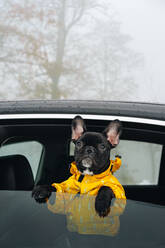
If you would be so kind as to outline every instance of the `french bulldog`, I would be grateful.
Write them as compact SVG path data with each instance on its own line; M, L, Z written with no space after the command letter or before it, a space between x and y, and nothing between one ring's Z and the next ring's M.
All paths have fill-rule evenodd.
M125 199L125 193L123 187L113 175L111 171L112 171L112 164L110 161L110 151L112 147L117 145L116 143L119 142L119 137L115 143L116 144L111 144L109 140L108 133L112 133L113 137L115 132L117 137L121 134L121 130L120 121L116 120L111 123L105 130L107 130L102 133L94 132L87 132L86 127L84 121L80 116L76 116L72 122L72 139L75 144L74 156L76 162L72 163L71 170L72 176L64 182L60 183L54 183L51 185L39 185L34 188L32 192L32 197L34 197L37 202L42 203L47 201L53 191L70 193L75 194L83 194L96 195L95 202L95 209L99 216L103 217L107 216L110 211L111 202L113 197Z
M97 175L107 170L109 166L110 154L110 146L106 138L101 133L91 132L86 132L78 139L75 145L75 160L77 168L81 173L81 175ZM110 207L111 201L114 196L114 194L111 188L106 186L102 186L99 190L96 197L95 204L95 208L97 213L101 216L105 216L108 214Z

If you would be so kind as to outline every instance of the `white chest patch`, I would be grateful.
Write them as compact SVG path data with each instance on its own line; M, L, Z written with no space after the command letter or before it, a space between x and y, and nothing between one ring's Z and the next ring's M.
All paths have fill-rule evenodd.
M87 169L83 171L82 175L93 175L93 172L91 171L89 171L88 167Z

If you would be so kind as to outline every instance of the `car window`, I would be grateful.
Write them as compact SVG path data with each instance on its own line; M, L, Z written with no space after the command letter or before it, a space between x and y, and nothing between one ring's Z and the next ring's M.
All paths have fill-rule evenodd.
M69 154L70 156L74 156L74 151L75 145L71 140L70 145Z
M80 194L78 198L71 194L55 193L54 191L47 204L36 204L34 200L28 192L22 191L0 191L1 204L0 205L0 215L1 219L0 224L1 232L0 247L25 248L80 248L84 247L89 248L98 248L102 247L107 248L113 247L118 248L133 248L137 247L154 248L165 248L164 232L165 214L165 209L163 206L141 202L134 201L127 199L127 204L125 210L123 208L124 205L122 199L113 199L111 210L108 216L104 218L99 218L95 212L94 207L94 197L90 195ZM55 199L59 201L54 204ZM58 203L59 209L56 203Z
M158 183L159 172L161 159L162 149L162 145L145 142L137 141L121 140L119 144L116 148L112 149L110 157L111 159L115 159L115 155L120 155L122 158L122 165L118 171L116 171L115 176L117 177L121 184L126 185L157 185ZM70 144L70 156L74 156L74 145L72 141Z
M42 144L36 141L27 141L23 142L20 142L4 145L0 148L0 156L14 155L15 154L24 155L28 160L32 170L34 178L36 177L36 175L38 167L42 152L43 147Z
M111 150L111 157L112 159L118 154L122 156L122 165L115 175L123 185L156 185L158 182L159 172L161 159L162 149L162 145L144 142L138 141L121 140L118 146L115 148Z

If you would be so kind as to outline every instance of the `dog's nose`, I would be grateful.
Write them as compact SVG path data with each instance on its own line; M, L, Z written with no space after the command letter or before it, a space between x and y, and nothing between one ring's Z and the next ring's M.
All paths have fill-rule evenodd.
M85 151L89 154L92 153L92 149L90 148L89 148Z

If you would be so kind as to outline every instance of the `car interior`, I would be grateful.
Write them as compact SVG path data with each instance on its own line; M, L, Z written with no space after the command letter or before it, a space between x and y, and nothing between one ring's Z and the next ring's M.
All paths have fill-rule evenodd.
M71 119L43 119L25 120L2 120L0 128L0 141L1 145L0 152L0 190L18 190L31 191L35 185L46 184L50 184L54 182L61 182L67 179L70 175L70 163L74 161L73 150L71 153ZM136 183L131 180L131 175L127 176L126 183L121 182L123 185L126 192L127 199L131 199L137 201L149 202L151 203L165 205L165 201L164 197L165 191L165 168L164 164L165 160L165 128L161 126L129 122L123 122L123 132L121 138L121 143L125 141L134 142L138 142L139 146L144 143L146 148L151 144L155 144L152 147L152 153L157 149L155 157L151 160L155 160L155 164L152 165L152 177L157 176L156 181ZM139 175L143 177L144 168L146 165L147 155L146 151L142 148L144 155L138 164L138 157L141 149L136 149L132 150L126 149L129 156L133 156L134 161L136 161L137 168L133 168L130 174L137 173L138 168L141 168ZM102 132L109 122L104 120L86 120L87 130L89 131ZM123 159L125 154L120 154ZM120 169L115 175L120 174ZM125 171L124 164L122 170ZM150 166L150 161L147 166ZM130 168L132 166L130 162Z

